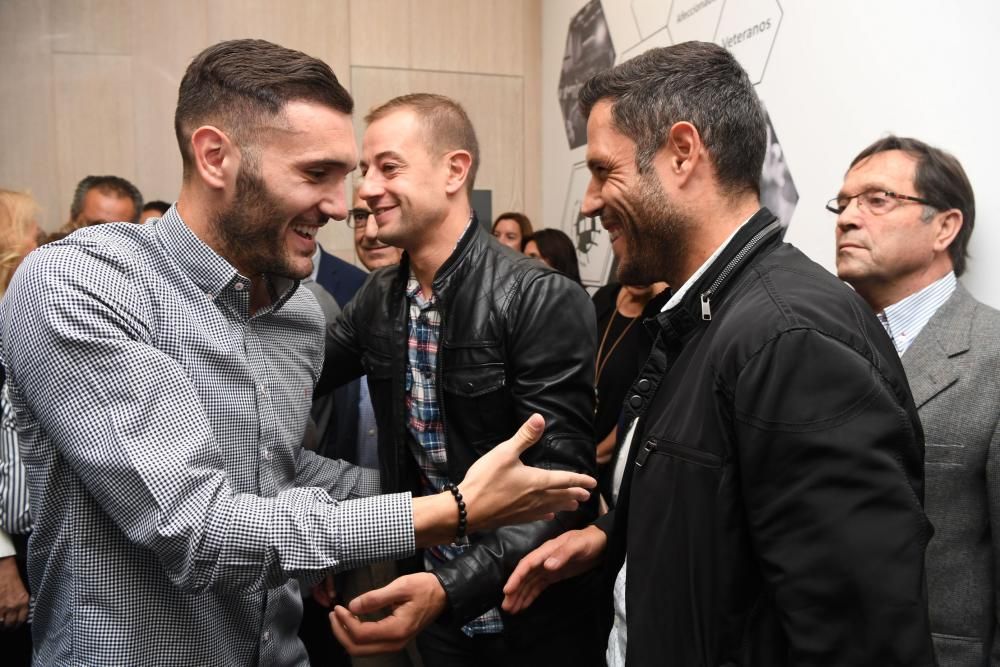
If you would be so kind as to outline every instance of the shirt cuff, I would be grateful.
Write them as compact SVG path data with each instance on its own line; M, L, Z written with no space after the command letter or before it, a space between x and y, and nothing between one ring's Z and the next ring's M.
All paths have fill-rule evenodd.
M0 558L2 558L16 555L16 549L12 541L7 533L1 530L0 531Z
M337 514L340 529L337 533L340 543L337 552L341 555L342 565L339 569L350 569L369 563L390 560L399 560L415 553L415 535L413 521L412 496L408 492L362 498L338 503Z

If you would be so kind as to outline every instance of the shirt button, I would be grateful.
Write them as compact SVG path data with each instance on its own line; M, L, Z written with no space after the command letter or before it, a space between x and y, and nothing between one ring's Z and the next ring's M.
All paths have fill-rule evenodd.
M636 386L639 391L643 392L647 392L649 389L651 384L649 380L645 378L641 378L638 382Z
M238 282L234 284L234 289L237 291L242 291L245 287L244 283Z
M271 638L271 634L270 631L265 631L263 634L263 639L265 642L269 642Z
M272 457L271 451L269 449L265 448L261 450L261 454L262 458L266 461L270 461Z
M629 398L629 404L633 409L638 409L642 406L643 402L642 397L636 394Z
M376 433L375 429L371 428L373 429L368 429L368 432L367 432L369 436L374 436Z

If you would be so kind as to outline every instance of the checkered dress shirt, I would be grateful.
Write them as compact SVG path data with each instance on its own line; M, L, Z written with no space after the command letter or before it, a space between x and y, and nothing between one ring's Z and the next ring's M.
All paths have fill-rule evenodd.
M34 603L35 664L140 665L289 665L309 662L296 633L302 611L297 576L311 582L330 569L345 569L370 561L403 557L415 550L410 494L360 498L378 492L377 475L313 455L300 447L323 354L323 317L313 297L291 281L270 282L273 304L250 315L250 281L198 239L172 209L154 224L113 223L87 228L32 253L18 271L0 308L0 338L28 479L34 525L28 556Z
M408 361L406 377L408 428L413 437L410 441L412 452L420 470L424 495L432 495L443 490L448 479L445 429L436 392L437 356L441 319L434 294L430 299L425 299L415 276L411 273L406 290L409 306L408 331ZM467 635L500 633L504 630L499 609L493 608L462 627L462 631ZM466 548L456 545L429 548L425 552L425 567L432 571L437 564L453 559L462 554Z

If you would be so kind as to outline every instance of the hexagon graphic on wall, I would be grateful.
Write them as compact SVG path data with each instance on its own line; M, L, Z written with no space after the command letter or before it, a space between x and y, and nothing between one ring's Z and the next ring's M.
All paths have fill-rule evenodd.
M742 0L738 2L726 2L715 34L717 43L731 51L747 72L752 82L756 84L761 81L774 43L783 14L780 4L775 0Z
M667 26L671 37L674 43L689 41L713 41L723 6L727 4L726 0L674 0Z
M639 33L642 39L647 38L656 32L666 27L671 7L671 2L662 0L632 0L630 9Z
M586 143L586 121L578 107L579 92L585 82L593 75L612 66L615 61L615 52L600 0L590 0L571 19L568 31L558 91L566 135L570 148L574 149Z
M601 225L599 217L587 217L581 213L581 207L590 176L585 162L573 164L561 223L561 227L569 236L576 246L581 278L584 285L598 286L606 284L614 260L608 233Z
M767 150L760 179L761 203L779 218L783 227L787 229L799 199L799 195L791 175L784 152L780 144L769 115L765 112L767 123Z

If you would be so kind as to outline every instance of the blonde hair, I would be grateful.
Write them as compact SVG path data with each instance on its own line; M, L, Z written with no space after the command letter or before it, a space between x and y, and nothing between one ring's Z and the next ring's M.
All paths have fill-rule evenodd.
M0 189L0 296L4 293L16 269L27 253L35 246L37 230L38 205L29 193Z

